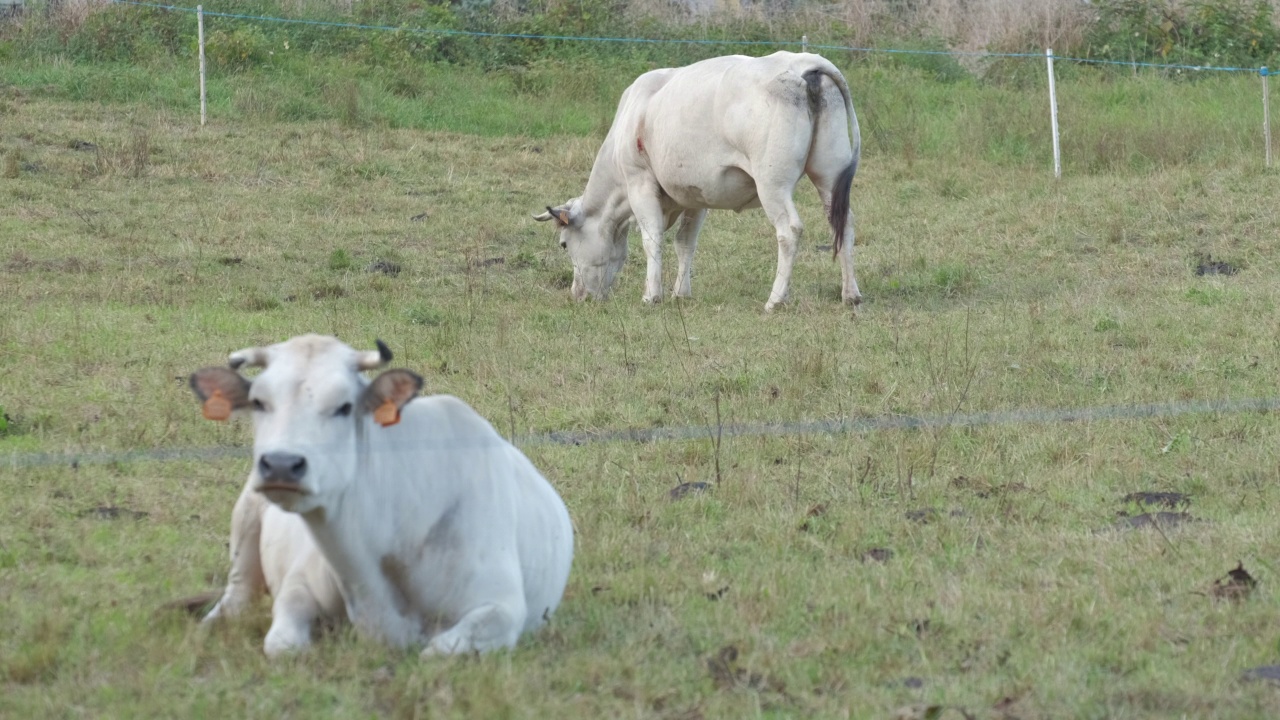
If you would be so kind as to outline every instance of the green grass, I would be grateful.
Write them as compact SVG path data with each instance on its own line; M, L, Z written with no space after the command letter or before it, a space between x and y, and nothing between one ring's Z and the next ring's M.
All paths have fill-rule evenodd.
M512 95L510 76L424 67L425 95L394 102L356 68L323 64L296 85L263 72L218 79L210 126L202 130L178 69L12 63L1 68L0 146L20 156L18 178L0 178L0 406L9 418L0 454L244 445L250 428L202 421L184 377L236 349L315 330L369 348L380 337L435 390L463 396L505 433L716 425L752 423L1275 396L1280 285L1274 246L1280 179L1260 168L1250 82L1164 83L1081 78L1058 88L1077 104L1065 178L1054 183L1046 151L1041 90L968 82L934 85L904 69L851 68L868 148L854 188L859 281L868 300L855 314L837 303L838 275L811 188L798 191L808 228L786 309L763 313L777 253L760 212L711 214L699 248L691 302L642 306L643 260L637 241L612 301L573 304L566 289L567 258L531 213L579 193L625 75L606 66L567 103L544 91ZM269 610L206 632L162 603L221 583L230 510L249 464L243 459L13 467L0 459L0 606L0 715L13 716L887 717L911 703L959 706L981 717L1041 717L1266 717L1280 711L1273 688L1239 680L1242 669L1279 660L1277 424L1273 414L1243 413L806 436L725 437L718 451L708 440L528 446L527 453L564 495L577 526L577 555L566 599L551 625L507 653L430 664L338 631L300 659L267 663L260 650ZM1191 493L1195 525L1111 532L1125 494L1145 488ZM1261 584L1242 602L1213 599L1212 585L1240 560ZM1195 277L1193 259L1206 253L1245 269L1236 275ZM717 482L715 489L672 503L665 494L680 482ZM1147 93L1144 105L1100 102L1110 92ZM1026 136L1025 154L1001 132L998 117ZM119 507L146 515L102 518L97 507ZM863 560L873 547L893 550L886 563ZM396 263L398 275L368 269L377 262Z

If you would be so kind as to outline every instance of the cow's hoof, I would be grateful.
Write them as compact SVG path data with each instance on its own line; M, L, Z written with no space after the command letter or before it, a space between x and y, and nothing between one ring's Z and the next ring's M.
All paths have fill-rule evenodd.
M857 306L861 304L863 298L860 293L849 296L843 296L843 302L848 305Z
M654 305L659 304L662 300L662 295L652 296L647 295L643 297L643 303L650 305Z

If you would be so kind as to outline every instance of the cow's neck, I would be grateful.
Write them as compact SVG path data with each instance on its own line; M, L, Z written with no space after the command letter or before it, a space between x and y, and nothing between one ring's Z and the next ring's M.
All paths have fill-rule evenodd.
M597 216L601 218L602 226L614 232L627 222L631 214L631 210L626 191L626 180L618 165L613 147L611 136L603 143L595 161L582 197L583 212L588 216Z

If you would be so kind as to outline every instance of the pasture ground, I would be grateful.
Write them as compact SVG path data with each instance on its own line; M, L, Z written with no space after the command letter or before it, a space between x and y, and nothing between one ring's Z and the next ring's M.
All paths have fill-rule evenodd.
M568 260L532 213L580 192L600 134L473 134L333 121L216 120L204 131L169 107L69 100L14 84L5 89L0 138L8 157L0 181L0 404L8 418L0 453L107 451L244 445L249 426L203 422L184 378L233 350L314 330L369 348L380 337L435 390L464 397L506 434L730 424L1274 397L1280 361L1280 273L1275 248L1280 182L1256 157L1073 171L1056 184L1044 164L904 151L890 136L906 127L863 117L869 148L854 187L859 281L868 301L855 313L837 304L838 274L810 186L799 189L808 226L788 308L763 313L777 250L760 212L711 214L695 264L694 301L643 307L639 241L612 300L575 305L567 298ZM981 717L1265 717L1280 713L1276 688L1240 679L1244 668L1280 662L1278 421L1267 412L795 436L527 447L527 452L564 495L577 526L577 556L567 596L552 624L508 653L427 664L338 630L300 658L270 663L260 654L269 608L207 632L163 603L222 583L230 509L247 471L247 458L7 466L0 473L0 607L0 714L9 717L891 717L904 706L951 706ZM1118 531L1121 514L1186 511L1198 521ZM1189 494L1190 506L1152 509L1121 498L1145 489ZM1214 584L1240 561L1259 584L1228 598ZM1206 253L1240 272L1196 275ZM672 502L667 492L684 481L713 487Z

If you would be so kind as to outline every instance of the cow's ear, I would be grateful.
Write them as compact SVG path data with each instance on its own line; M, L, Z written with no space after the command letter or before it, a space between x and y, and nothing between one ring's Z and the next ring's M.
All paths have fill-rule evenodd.
M234 371L224 367L208 367L191 374L189 381L190 386L202 403L202 412L206 419L222 421L228 419L233 411L246 407L249 403L249 394L250 382Z
M408 370L402 369L393 369L382 373L366 388L362 404L365 410L372 413L375 421L385 428L399 422L401 409L421 391L424 382L422 377Z

